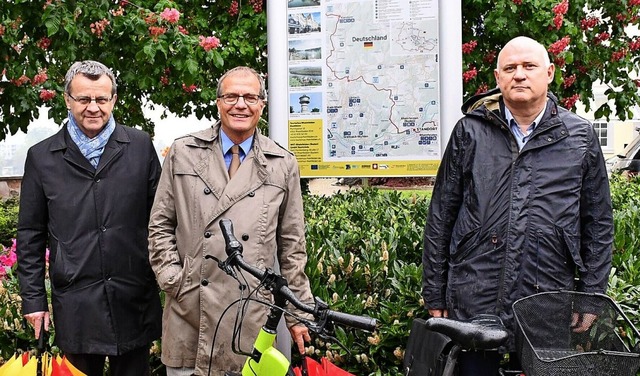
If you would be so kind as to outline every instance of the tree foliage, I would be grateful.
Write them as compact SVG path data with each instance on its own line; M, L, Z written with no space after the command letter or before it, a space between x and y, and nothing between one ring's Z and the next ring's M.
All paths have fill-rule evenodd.
M0 139L19 130L25 131L42 105L49 107L49 117L59 122L67 115L62 98L64 73L74 61L85 59L99 60L113 68L118 76L119 100L114 113L118 120L129 125L139 125L152 134L154 124L143 116L142 105L151 103L179 116L214 117L216 109L211 103L215 97L216 80L224 70L237 65L249 65L266 74L266 8L264 0L2 0L0 7ZM552 90L561 100L564 106L573 109L579 99L598 119L614 117L623 120L633 117L632 110L640 101L637 91L638 58L640 54L640 38L628 34L628 30L638 30L640 0L462 0L463 18L463 77L465 98L494 86L493 72L499 49L510 39L519 35L531 36L547 47L557 68ZM609 102L594 108L593 83L604 84Z
M115 71L117 78L119 100L114 113L119 122L129 125L138 125L153 135L153 123L141 112L144 104L156 105L179 116L195 115L199 118L214 116L216 109L212 104L216 96L216 81L223 71L237 65L248 65L266 73L266 16L262 0L98 0L88 1L66 0L3 0L0 4L0 133L0 140L20 130L25 131L42 105L49 107L49 117L60 123L68 114L62 97L65 72L74 61L89 59L101 61Z
M640 7L640 0L463 0L463 75L465 96L469 96L495 86L493 71L496 66L497 55L503 45L512 38L521 35L529 36L546 46L552 60L556 66L556 73L551 89L565 107L575 110L575 104L579 99L585 106L587 111L594 111L595 119L614 117L625 120L633 117L633 107L640 103L638 92L638 59L640 55L640 38L633 36L633 30L637 35ZM592 108L594 101L593 83L606 85L605 94L610 103L598 104L599 108Z

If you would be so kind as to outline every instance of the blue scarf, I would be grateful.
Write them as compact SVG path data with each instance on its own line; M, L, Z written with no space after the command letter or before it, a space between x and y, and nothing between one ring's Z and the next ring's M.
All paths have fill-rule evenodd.
M75 121L75 119L69 111L68 118L67 128L71 138L78 147L83 155L84 155L94 168L97 168L100 158L109 139L115 129L115 121L112 114L110 117L106 125L100 133L93 138L90 138L84 134Z

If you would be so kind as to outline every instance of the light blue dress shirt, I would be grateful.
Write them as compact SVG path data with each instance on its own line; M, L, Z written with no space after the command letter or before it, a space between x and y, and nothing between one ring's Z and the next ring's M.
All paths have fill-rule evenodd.
M544 114L546 110L546 105L543 109L526 130L526 134L521 131L520 127L513 116L509 110L505 105L505 116L506 120L510 127L511 131L515 137L519 146L519 150L523 150L522 149L528 140L530 135L534 130L536 126L540 121Z
M222 149L227 170L228 170L231 162L232 154L230 151L230 149L234 144L224 132L221 127L220 132L222 147ZM240 161L242 164L247 153L251 148L253 140L253 137L249 137L249 138L242 142L239 146L240 151L239 152Z

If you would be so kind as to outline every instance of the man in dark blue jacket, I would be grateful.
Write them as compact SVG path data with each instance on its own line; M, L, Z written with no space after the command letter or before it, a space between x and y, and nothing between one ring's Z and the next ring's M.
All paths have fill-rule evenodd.
M51 283L51 301L56 332L55 342L73 364L88 376L102 376L107 355L112 376L140 376L149 374L149 349L152 341L159 338L161 333L161 308L158 288L148 260L147 241L149 215L160 174L160 164L149 135L145 132L117 124L111 114L117 98L115 77L109 68L95 61L83 61L73 64L65 76L65 101L69 110L69 117L59 132L29 149L22 183L17 237L18 275L24 316L35 328L37 338L43 321L45 330L49 327L49 313L45 280L46 270L45 248L50 248L48 272Z
M555 97L547 89L554 76L555 69L543 45L529 38L517 37L506 44L499 55L495 72L498 88L472 98L463 107L464 116L455 126L438 172L424 234L423 273L423 294L425 305L432 316L446 316L462 320L486 313L499 315L509 330L513 330L512 303L517 299L539 292L563 289L603 293L606 289L610 270L613 229L612 209L605 163L597 136L588 121L559 106ZM460 375L496 375L501 354L466 352L460 360ZM595 317L590 313L577 318L575 331L586 330ZM513 351L513 344L503 351Z

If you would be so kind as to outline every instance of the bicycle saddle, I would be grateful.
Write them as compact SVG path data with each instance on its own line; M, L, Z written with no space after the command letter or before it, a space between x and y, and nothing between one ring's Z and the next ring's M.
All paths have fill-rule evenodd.
M508 333L501 320L498 316L493 315L483 314L466 321L455 320L447 318L433 317L426 320L426 328L433 331L446 335L465 349L480 350L494 349L504 344L508 338Z

